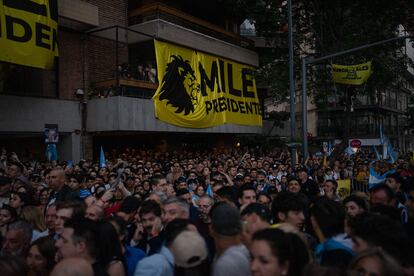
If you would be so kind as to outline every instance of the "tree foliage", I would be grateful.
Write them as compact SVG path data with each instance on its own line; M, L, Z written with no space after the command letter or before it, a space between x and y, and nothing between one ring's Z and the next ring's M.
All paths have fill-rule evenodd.
M362 45L390 38L398 35L397 30L400 25L407 26L414 25L414 1L410 0L358 0L354 1L334 0L293 0L293 9L296 80L300 80L300 72L299 55L313 55L317 57ZM288 92L288 86L287 7L287 1L262 0L258 1L244 0L222 0L228 4L232 3L239 10L244 11L248 19L253 22L258 35L265 37L271 47L265 50L261 58L261 65L258 71L258 81L270 87L272 92L278 94L278 98L286 99ZM398 85L399 76L406 68L408 61L403 48L404 41L399 41L335 58L327 63L316 66L312 66L310 74L309 91L318 98L322 98L331 93L333 89L345 90L345 87L334 86L331 80L329 68L330 63L345 64L357 64L372 60L374 73L366 84L358 88L356 92L371 92L369 93Z
M407 113L408 122L407 129L410 130L414 130L414 95L410 95L412 96L409 99L409 101Z

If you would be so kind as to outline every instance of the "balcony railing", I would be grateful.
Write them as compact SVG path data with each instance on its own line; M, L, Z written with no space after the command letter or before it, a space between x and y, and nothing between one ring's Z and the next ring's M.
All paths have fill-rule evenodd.
M104 81L97 82L94 84L96 89L94 95L91 97L102 97L119 96L123 96L141 98L146 98L151 99L155 91L158 87L158 84L147 81L139 80L132 78L120 78L117 85L117 79L112 79Z
M365 108L382 108L391 109L396 111L405 112L406 108L403 107L401 103L396 103L398 102L394 99L387 99L383 101L379 102L374 101L376 100L371 99L365 100L367 99L356 98L353 102L353 107L362 109ZM340 99L337 101L328 101L330 100L323 101L319 101L317 102L318 106L330 110L328 109L339 110L345 110L345 100Z
M374 123L359 123L359 118L353 118L351 121L351 134L354 136L363 136L367 138L378 138L379 134L379 128L378 124ZM333 137L342 137L344 130L342 123L336 123L332 122L327 124L326 120L321 119L318 123L317 128L318 132L318 136ZM384 129L384 134L387 136L391 136L393 137L399 134L399 130L404 125L402 124L399 125L386 123L383 125Z

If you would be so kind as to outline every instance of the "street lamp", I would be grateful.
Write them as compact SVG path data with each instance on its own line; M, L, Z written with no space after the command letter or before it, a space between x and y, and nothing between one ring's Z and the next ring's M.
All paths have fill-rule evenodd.
M291 131L290 132L291 136L290 138L290 142L293 143L296 135L295 132L295 103L295 90L294 69L293 56L294 52L293 37L292 14L292 0L288 0L288 37L289 59L289 80L290 102L290 127ZM296 165L296 145L291 148L291 157L292 167Z

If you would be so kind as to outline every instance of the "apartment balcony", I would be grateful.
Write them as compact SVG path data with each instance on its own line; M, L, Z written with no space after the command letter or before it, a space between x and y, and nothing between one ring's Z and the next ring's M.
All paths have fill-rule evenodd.
M138 28L115 26L108 27L87 32L87 46L90 50L85 70L87 74L87 86L85 91L88 102L87 107L88 111L86 127L87 131L92 133L105 132L174 132L207 133L238 133L255 134L262 133L262 127L257 127L228 124L206 129L194 129L177 127L155 119L154 105L151 99L158 86L157 66L152 32L146 32ZM155 37L165 39L160 33L168 34L173 42L181 42L180 32L185 32L190 35L193 40L208 48L216 43L222 51L222 57L231 58L245 64L253 64L258 62L257 54L235 45L205 37L179 26L179 31L175 33L176 25L172 26L168 23L158 21L157 29L164 23L167 29L161 29ZM246 58L246 53L251 54L252 59ZM218 53L205 50L207 52L218 55ZM193 49L198 48L187 45Z
M353 103L354 112L364 111L365 110L369 110L379 112L391 112L404 114L406 108L402 107L400 103L395 100L390 99L385 101L380 102L370 101L371 100L365 101L361 101L357 98ZM317 104L320 110L328 112L345 112L345 106L344 101L335 102L333 101L328 101L326 102L318 102Z
M377 130L375 125L367 124L363 124L356 126L352 126L352 135L356 137L373 138L378 138ZM342 125L331 126L323 125L318 125L317 128L318 136L325 137L330 137L335 138L342 137L343 135L344 130L344 126Z
M159 39L184 46L193 49L234 60L238 62L254 66L258 66L259 62L257 53L243 47L252 47L254 42L237 34L226 30L207 21L203 20L170 7L160 4L151 4L129 11L129 28L133 30L138 31Z
M154 44L152 37L121 26L111 26L106 28L96 29L87 33L87 45L91 50L88 56L85 70L88 74L86 93L87 99L96 98L100 98L112 96L123 96L143 98L151 98L158 86L157 81L157 74Z

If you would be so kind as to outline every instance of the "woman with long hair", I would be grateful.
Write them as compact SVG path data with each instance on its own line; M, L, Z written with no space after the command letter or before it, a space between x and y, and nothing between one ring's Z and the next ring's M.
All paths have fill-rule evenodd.
M193 192L192 198L192 202L195 207L198 207L198 202L201 197L205 194L205 190L203 185L199 184L195 189Z
M107 219L112 224L116 231L121 245L121 249L123 254L125 269L126 270L125 274L129 276L133 276L138 262L147 255L140 249L133 247L129 246L126 241L128 234L127 224L125 220L118 216L113 216Z
M39 202L38 208L42 211L40 212L45 213L48 201L48 199L50 194L50 190L46 188L43 188L39 193L38 204Z
M323 193L325 197L331 200L338 202L342 201L341 200L337 193L338 183L333 179L327 179L323 184Z
M23 207L24 206L30 205L34 203L32 198L31 198L29 194L21 192L14 192L10 194L9 205L15 209L18 215L20 215Z
M18 217L16 210L12 207L8 205L4 204L3 205L0 209L0 237L4 237L8 229L8 225L9 225L15 221Z
M383 250L379 248L375 248L362 252L353 259L349 266L351 270L356 272L359 275L371 275L384 276L388 275L399 276L403 276L404 272L396 260Z
M279 229L265 229L255 233L252 238L252 242L250 250L251 256L251 271L252 275L269 276L301 276L304 268L310 261L310 255L307 247L303 240L297 235L293 233L286 233Z
M55 242L53 238L49 237L41 237L32 243L29 249L28 256L27 254L26 261L30 267L35 276L45 276L49 275L53 268L55 264L55 259L56 251Z
M46 225L44 217L41 211L38 207L34 206L24 206L21 210L20 218L26 221L31 225L33 230L32 237L32 241L34 241L38 238L40 234L46 230Z
M123 262L123 256L122 249L117 232L115 228L109 221L104 221L98 224L98 241L99 247L98 262L106 268L106 272L111 276L125 276L125 270Z

